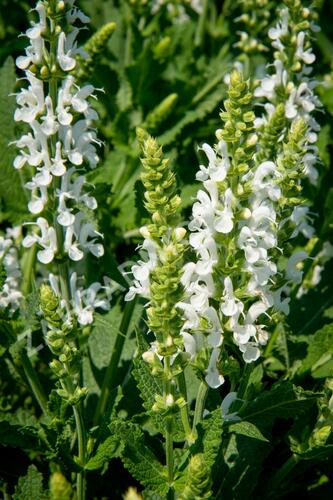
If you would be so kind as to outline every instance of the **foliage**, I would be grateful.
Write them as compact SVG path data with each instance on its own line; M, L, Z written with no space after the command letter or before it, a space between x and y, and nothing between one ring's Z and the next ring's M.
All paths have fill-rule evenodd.
M311 10L311 21L322 29L312 39L316 56L313 77L321 83L316 90L324 107L315 116L321 128L318 139L318 184L305 181L301 191L290 181L290 205L284 200L284 214L288 214L296 198L311 205L309 216L316 230L307 239L301 232L294 239L285 223L285 237L274 250L280 270L286 268L286 259L294 251L307 252L309 258L295 266L304 276L288 290L289 315L274 311L262 315L269 339L260 359L246 365L234 343L231 325L226 322L223 352L219 359L225 384L208 389L204 375L210 356L209 332L211 325L206 318L197 325L196 338L204 339L200 356L178 351L185 342L183 319L175 304L186 299L179 278L196 253L179 234L180 244L172 230L185 228L200 184L195 180L199 165L206 168L202 145L224 137L241 159L233 169L254 168L258 162L286 158L289 166L296 162L303 141L293 144L282 96L261 137L261 152L255 157L255 120L262 116L262 106L246 103L240 119L238 95L227 94L233 66L242 67L244 81L238 83L254 95L274 54L267 31L276 25L279 8L294 2L275 0L232 1L76 0L76 5L91 18L89 30L80 29L77 43L86 48L89 58L78 55L78 67L69 73L81 85L93 84L97 99L91 102L99 117L96 123L99 164L84 175L98 205L93 223L96 235L103 234L104 255L98 260L92 254L76 264L75 271L85 278L88 292L85 304L79 284L71 299L79 311L94 312L92 322L69 318L63 301L44 305L40 292L50 273L60 274L59 288L64 287L60 270L68 266L64 253L58 252L52 265L42 265L35 256L40 247L25 248L22 243L39 215L29 213L30 191L25 188L34 168L13 169L17 149L13 142L28 132L28 127L13 120L16 105L14 95L26 87L23 71L13 63L30 41L18 35L28 29L30 18L37 20L34 0L2 0L0 8L0 349L0 443L1 461L0 490L5 498L54 500L78 498L77 475L87 484L87 498L197 499L201 498L246 499L331 498L333 489L333 260L333 175L332 167L333 123L332 0L301 2ZM134 280L129 270L144 258L135 251L142 242L143 227L148 227L159 246L159 258L165 261L150 274L156 297L124 301ZM18 262L19 304L12 308L3 301L8 283L8 239ZM234 250L234 259L215 273L223 296L223 269L240 262L231 232L229 240L221 236L222 257L226 240ZM248 271L243 269L236 301L244 300ZM166 440L172 435L172 479ZM103 298L91 309L98 281ZM55 195L46 210L49 221L54 218ZM171 234L174 239L173 256L166 255ZM246 179L239 190L240 199L248 187ZM61 12L61 2L48 1ZM223 180L217 182L221 192L227 187ZM169 360L165 368L163 357L168 348ZM234 136L245 150L237 149ZM61 189L55 180L54 193ZM165 301L160 309L161 291ZM218 308L216 295L211 302Z

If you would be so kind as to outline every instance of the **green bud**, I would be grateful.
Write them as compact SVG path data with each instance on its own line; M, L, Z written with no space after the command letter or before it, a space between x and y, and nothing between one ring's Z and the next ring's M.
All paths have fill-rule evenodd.
M116 23L110 22L105 25L96 32L86 43L83 48L83 49L88 56L87 58L82 58L81 56L77 56L77 60L78 64L75 70L75 75L78 82L81 82L87 80L93 72L94 68L99 57L105 49L109 40L116 28Z
M60 472L55 472L51 475L49 483L49 490L50 500L71 500L73 493L72 486L67 480L65 476Z
M160 60L158 59L163 59L168 55L171 44L172 39L168 36L165 37L161 39L153 49L153 54L154 52L155 59Z
M62 322L61 318L59 314L59 300L58 298L50 286L46 284L42 284L40 288L40 303L41 309L47 322L53 326L60 327Z
M188 468L188 472L187 476L186 485L183 491L178 498L181 500L195 500L200 499L204 500L207 499L212 498L211 486L211 482L210 471L208 468L203 454L199 453L191 457L190 462Z

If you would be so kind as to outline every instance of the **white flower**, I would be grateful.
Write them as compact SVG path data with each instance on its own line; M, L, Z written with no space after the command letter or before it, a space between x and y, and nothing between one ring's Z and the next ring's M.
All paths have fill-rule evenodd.
M107 311L110 307L109 302L103 298L98 296L98 294L103 288L101 284L97 282L93 283L86 289L77 289L77 276L75 272L73 272L70 278L70 284L73 308L74 312L77 316L79 323L83 326L93 323L93 315L96 308L101 308Z
M40 230L41 234L39 235L35 233L31 235L27 235L24 239L22 243L23 246L28 248L37 243L44 249L37 252L37 257L40 262L44 264L48 264L52 261L57 250L57 242L55 229L51 226L49 226L48 222L44 217L39 217L35 223L28 223L31 224L36 224Z
M279 41L280 39L288 34L289 22L289 12L288 8L285 8L280 10L280 23L279 21L276 27L269 28L268 35L272 40L276 41ZM280 44L279 46L271 44L276 48L280 48Z
M222 401L221 405L221 409L223 420L227 422L234 422L241 421L241 419L237 414L237 412L229 413L230 408L235 401L243 401L238 398L237 397L237 393L235 392L231 392L226 395Z
M304 47L305 33L306 32L302 31L298 33L297 38L297 45L296 56L300 59L306 64L313 64L316 58L314 54L312 53L312 49L310 48L304 51Z
M210 359L209 364L205 378L207 384L212 388L217 388L224 383L224 378L222 374L221 375L217 367L217 363L219 356L219 349L215 347L212 351Z
M249 342L245 344L240 344L239 347L241 351L243 354L243 358L246 363L250 363L256 361L260 356L260 350L254 342Z
M303 273L302 269L299 269L300 264L306 259L308 258L308 256L307 252L303 251L298 251L293 254L288 260L287 266L286 269L286 278L292 281L296 284L300 284L302 280Z
M68 39L66 44L66 36L64 32L61 32L59 36L58 41L57 58L59 65L63 71L70 71L74 69L76 65L76 60L72 56L72 49L67 47L69 46ZM67 52L64 51L67 49Z
M14 121L22 121L31 124L42 111L43 111L45 102L44 95L43 82L37 79L31 72L27 71L27 78L30 84L28 89L23 89L17 94L16 101L19 107L16 110L14 114Z
M252 186L254 191L260 190L264 195L269 197L273 201L277 201L281 196L281 191L280 187L276 184L275 179L281 175L277 170L275 163L271 161L265 161L258 166L254 174L252 182Z
M156 267L157 263L157 255L156 246L152 239L146 238L143 243L142 247L143 251L143 256L146 260L139 260L138 263L133 266L131 270L134 278L134 283L130 287L125 297L125 300L128 301L132 300L136 294L140 294L144 297L149 298L150 296L150 279L149 279L151 271Z

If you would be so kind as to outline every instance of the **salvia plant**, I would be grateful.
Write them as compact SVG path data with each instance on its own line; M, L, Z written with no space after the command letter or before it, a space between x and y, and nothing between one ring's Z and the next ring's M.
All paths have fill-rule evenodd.
M148 499L152 500L333 498L333 422L332 223L333 193L330 160L333 96L330 18L333 8L331 1L271 0L236 1L166 0L17 0L0 5L0 93L2 126L0 130L0 381L0 444L1 448L0 487L4 498L18 500Z

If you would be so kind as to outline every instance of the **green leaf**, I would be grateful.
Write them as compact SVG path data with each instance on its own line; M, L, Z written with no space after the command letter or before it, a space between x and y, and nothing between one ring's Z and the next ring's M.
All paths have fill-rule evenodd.
M105 463L109 461L115 457L119 457L123 448L123 443L118 435L111 435L104 440L98 447L95 455L91 458L90 458L85 467L88 470L96 470L102 467Z
M312 337L307 350L307 355L299 369L299 374L303 374L307 372L311 372L311 375L315 378L325 378L333 375L333 323L326 325L315 333Z
M167 477L167 473L165 468L158 460L150 448L145 444L144 435L139 425L132 423L119 421L113 422L109 427L112 435L118 435L124 443L124 447L121 453L122 460L124 465L139 482L149 490L154 491L157 495L161 495L165 497L168 490Z
M0 414L0 442L1 444L17 448L34 450L38 450L41 444L40 433L40 428L36 419L29 413L19 408L15 414L5 413Z
M212 112L222 101L223 95L222 86L218 85L214 92L211 93L208 97L198 104L196 108L192 110L186 112L185 114L177 124L166 132L158 137L158 142L164 146L173 143L175 140L185 127L200 120L204 119L206 115Z
M13 497L14 500L25 500L29 499L38 500L47 500L47 495L43 488L43 477L41 473L37 469L34 465L30 465L27 472L26 476L20 478L16 487Z
M15 67L13 59L9 56L0 70L0 106L1 112L0 145L0 200L6 218L15 223L21 222L24 214L27 212L27 196L22 186L24 182L21 178L21 172L14 169L13 162L16 155L15 147L8 144L15 140L16 136L14 128L14 123L15 97L8 95L13 93L16 80Z
M116 337L117 337L122 317L121 305L117 304L106 314L96 314L93 328L88 340L90 354L94 365L99 369L107 367L110 361Z
M317 398L316 394L307 392L295 387L289 382L281 382L272 387L270 390L264 391L253 401L247 403L244 407L239 410L239 416L243 419L257 425L261 428L270 428L273 424L276 418L286 419L299 416L303 412L307 411L313 404Z
M251 423L246 421L241 421L243 422L239 422L229 425L228 430L230 432L234 433L238 435L242 435L250 438L257 439L257 440L269 442L269 440L265 438L261 432L255 425Z
M223 459L224 463L221 463L219 469L219 476L216 480L218 490L216 498L244 499L253 498L252 493L256 486L263 462L269 453L270 447L267 443L257 439L253 439L243 435L232 434L224 447Z
M203 453L205 462L208 468L212 468L215 462L221 444L221 440L223 421L221 409L219 408L210 413L204 420L197 425L198 438L190 450L192 455L199 453Z

